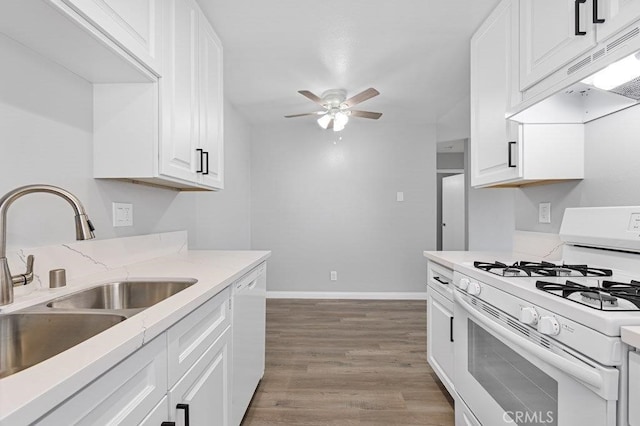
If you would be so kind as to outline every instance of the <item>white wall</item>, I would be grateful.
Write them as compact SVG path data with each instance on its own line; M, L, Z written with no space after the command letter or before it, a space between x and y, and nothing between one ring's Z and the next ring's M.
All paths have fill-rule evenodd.
M343 140L333 145L334 132L321 130L315 123L301 119L283 122L280 126L255 128L252 137L252 249L271 249L269 291L378 292L409 292L424 291L425 269L423 251L434 249L436 236L435 126L396 127L379 122L352 121L342 133ZM396 202L397 191L404 191L405 202ZM338 271L338 281L330 281L330 270Z
M127 183L92 179L92 86L84 80L0 35L0 56L3 62L0 71L0 196L16 187L33 183L53 184L69 190L80 198L95 226L98 239L188 229L196 247L248 248L249 137L234 109L230 107L226 120L229 143L226 149L228 188L220 193L185 193ZM72 211L64 200L48 194L33 194L17 200L8 212L8 244L10 248L36 247L72 241L75 237ZM134 227L113 228L111 224L111 205L113 201L134 203ZM226 228L220 224L231 217L230 226Z
M519 190L516 197L516 226L518 230L558 233L565 207L593 206L640 205L640 190L638 186L640 179L640 168L638 160L640 156L640 107L634 107L609 116L604 117L586 124L585 135L585 179L581 181L527 188ZM537 220L538 216L538 202L552 202L552 224L539 224Z

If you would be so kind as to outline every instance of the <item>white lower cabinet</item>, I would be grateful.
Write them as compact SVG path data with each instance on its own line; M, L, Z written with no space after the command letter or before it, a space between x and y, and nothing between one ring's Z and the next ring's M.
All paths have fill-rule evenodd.
M231 332L229 325L223 333L187 373L179 381L169 392L170 412L170 420L175 421L177 425L215 425L223 426L229 424L230 414L230 382L231 378L230 361Z
M429 261L427 271L427 361L453 398L455 396L454 381L454 355L453 332L453 301L452 297L453 271L445 266Z
M134 353L46 415L34 423L41 425L133 425L141 423L167 392L167 356L166 335L162 334Z
M230 421L231 399L231 352L230 289L227 288L196 309L174 325L41 418L35 423L43 425L159 425L164 422L187 425L186 416L190 416L190 425L227 426Z
M167 418L167 414L169 410L169 401L168 396L164 396L160 402L156 406L140 423L140 426L157 426L161 425L165 422Z

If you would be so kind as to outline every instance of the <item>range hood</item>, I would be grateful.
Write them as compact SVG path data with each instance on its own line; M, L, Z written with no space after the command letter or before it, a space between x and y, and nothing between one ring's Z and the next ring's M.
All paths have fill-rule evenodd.
M531 93L525 92L525 100L514 109L507 112L506 117L517 122L542 124L549 123L585 123L636 105L640 103L640 27L635 25L621 36L605 43L599 44L587 54L580 57L531 88Z

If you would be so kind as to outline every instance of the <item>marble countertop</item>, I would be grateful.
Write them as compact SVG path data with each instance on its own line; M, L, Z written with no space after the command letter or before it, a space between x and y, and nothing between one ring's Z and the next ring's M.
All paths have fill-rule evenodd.
M4 306L2 312L6 313L36 304L98 284L117 280L137 278L194 278L198 280L196 284L122 322L76 346L34 366L0 380L0 424L20 424L24 418L37 419L39 415L53 408L96 378L158 335L206 301L224 289L270 256L270 251L198 251L182 250L178 252L131 264L108 268L104 271L70 279L65 287L57 289L40 288L22 297L9 307Z

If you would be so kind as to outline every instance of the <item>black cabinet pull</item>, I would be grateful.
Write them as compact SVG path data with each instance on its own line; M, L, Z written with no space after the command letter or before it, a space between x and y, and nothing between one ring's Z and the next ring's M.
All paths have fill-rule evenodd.
M518 142L514 141L510 141L509 143L508 141L508 167L513 168L517 167L517 165L515 164L513 164L512 151L512 147Z
M582 4L586 3L586 0L575 0L575 35L583 36L586 35L586 31L580 31L580 4Z
M452 317L450 317L450 342L454 343L453 330L453 324L454 318Z
M435 276L433 277L435 281L439 282L439 283L444 285L448 285L449 283L441 279L440 277Z
M196 170L196 173L203 173L203 167L204 163L203 158L204 153L203 149L198 148L196 151L199 152L200 156L200 165L198 170Z
M203 162L206 164L206 171L203 172L203 175L208 175L209 173L209 152L205 151L204 150L203 154L206 158L206 161Z
M175 422L165 421L161 423L161 426L176 426L176 423Z
M179 411L181 409L185 411L184 417L185 421L185 426L189 426L189 404L184 404L180 403L182 404L177 404L176 407Z
M594 24L603 23L605 22L605 19L598 18L598 0L592 0L593 2L593 22Z

